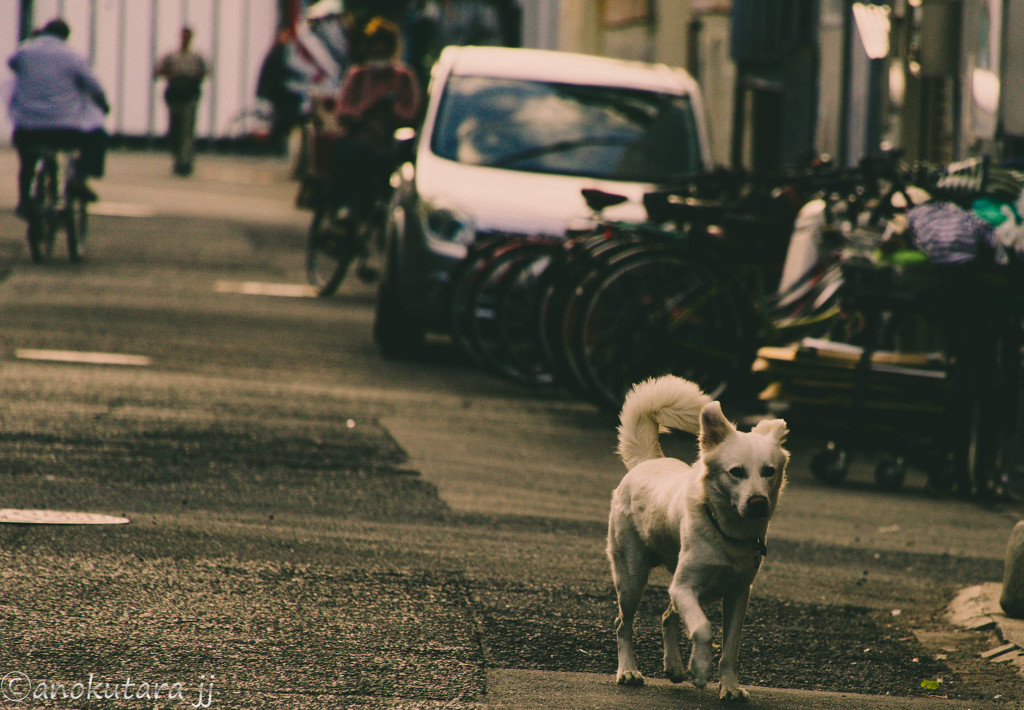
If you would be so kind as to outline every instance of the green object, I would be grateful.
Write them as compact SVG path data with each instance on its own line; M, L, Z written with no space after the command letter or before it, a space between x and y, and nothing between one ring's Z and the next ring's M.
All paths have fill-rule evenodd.
M889 261L894 264L901 265L907 265L923 263L927 263L929 260L926 254L918 250L910 249L894 251L889 257Z
M994 227L997 227L1004 223L1008 218L1002 210L1003 206L1008 206L1012 210L1014 209L1012 204L988 198L978 198L972 204L972 209L977 216L990 224Z

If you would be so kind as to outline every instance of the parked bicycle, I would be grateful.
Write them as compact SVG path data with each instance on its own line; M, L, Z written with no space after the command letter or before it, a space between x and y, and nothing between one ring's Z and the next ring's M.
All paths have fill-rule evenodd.
M87 198L72 188L73 168L76 152L55 146L41 146L30 186L27 219L27 238L32 262L38 264L50 261L53 257L54 247L58 232L62 231L65 235L69 259L73 263L79 263L84 256L88 225Z
M751 383L750 368L758 345L806 335L826 336L840 330L845 338L858 325L839 309L843 265L853 251L875 249L881 232L874 228L892 214L880 208L899 183L874 184L883 171L868 165L856 172L821 169L762 182L724 171L694 179L677 189L650 193L644 201L651 219L644 223L605 222L590 232L559 243L539 239L503 240L476 246L453 285L451 328L454 340L478 362L511 379L533 383L556 382L614 412L632 382L669 371L699 382L709 393L719 394L729 386ZM779 293L775 292L798 207L816 193L828 204L819 237L821 251L809 270ZM622 198L588 190L587 199L595 213Z
M474 246L453 284L450 322L453 340L478 363L507 378L532 384L558 384L614 414L629 386L645 378L670 372L697 382L710 394L755 402L758 397L789 408L803 431L817 430L831 439L829 447L812 457L811 470L821 481L835 485L846 478L853 448L866 446L878 460L874 479L883 490L899 488L910 465L920 465L936 491L953 485L970 494L973 477L979 491L999 478L1000 450L991 431L1005 432L996 415L979 417L977 411L1011 411L1002 392L1015 390L1020 323L990 338L1009 298L1002 291L1020 269L989 275L985 269L936 267L913 245L905 211L931 196L956 201L956 195L943 195L942 171L930 166L906 166L897 155L884 155L850 170L819 169L766 181L725 174L705 176L674 189L650 193L645 201L650 220L642 223L605 222L586 233L560 241L501 238ZM596 212L622 198L596 191L586 196ZM992 375L989 350L1006 351ZM969 189L958 201L972 203Z

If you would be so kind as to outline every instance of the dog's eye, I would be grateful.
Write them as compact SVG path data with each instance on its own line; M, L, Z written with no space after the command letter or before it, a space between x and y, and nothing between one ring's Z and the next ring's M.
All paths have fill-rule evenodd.
M736 478L747 478L747 473L744 467L739 466L729 469L728 473L732 476Z
M761 473L762 477L766 478L770 478L775 475L776 470L773 466L762 466Z

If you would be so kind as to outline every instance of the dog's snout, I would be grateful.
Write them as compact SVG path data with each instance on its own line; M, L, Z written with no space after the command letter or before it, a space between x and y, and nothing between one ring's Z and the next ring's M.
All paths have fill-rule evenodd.
M763 518L768 516L770 512L770 506L768 498L762 495L759 495L749 498L743 512L743 516L747 518Z

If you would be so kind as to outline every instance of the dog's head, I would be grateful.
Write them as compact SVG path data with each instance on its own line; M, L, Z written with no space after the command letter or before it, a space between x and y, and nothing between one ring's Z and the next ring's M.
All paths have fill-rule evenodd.
M703 407L700 418L700 452L705 468L705 490L707 495L729 502L740 516L747 519L767 519L774 511L784 482L785 468L789 459L789 452L782 446L788 433L786 421L779 419L761 421L749 432L740 432L724 417L719 402L712 402Z

